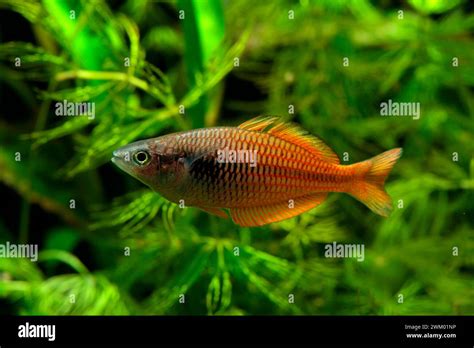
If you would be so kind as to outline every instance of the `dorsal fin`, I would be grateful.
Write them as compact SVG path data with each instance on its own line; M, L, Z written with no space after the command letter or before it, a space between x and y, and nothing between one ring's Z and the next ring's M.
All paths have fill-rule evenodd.
M279 119L278 117L270 116L258 116L243 123L238 126L238 128L249 130L258 131L262 131L268 126L278 121Z
M254 131L265 132L279 138L300 146L304 148L317 156L322 160L329 163L338 164L340 163L339 159L336 153L320 139L310 134L299 126L293 123L288 123L281 121L280 117L268 116L259 116L239 125L239 128Z

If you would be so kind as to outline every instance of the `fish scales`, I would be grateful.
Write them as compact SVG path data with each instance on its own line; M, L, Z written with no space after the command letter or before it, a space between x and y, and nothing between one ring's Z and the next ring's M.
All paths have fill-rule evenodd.
M273 136L266 134L232 128L214 128L195 132L183 133L178 142L178 148L189 149L188 144L199 144L187 155L192 156L205 152L209 155L196 161L190 173L193 178L193 192L204 200L230 206L237 206L241 204L260 204L257 194L263 193L265 203L277 200L296 198L310 190L337 188L336 183L344 183L344 171L328 164L320 160L305 149ZM235 151L244 150L257 151L257 165L253 167L247 163L230 164L217 162L216 144L218 148L228 148ZM268 151L259 152L259 144L268 143ZM210 140L204 144L195 138L203 138ZM259 165L265 165L265 173L259 169ZM239 139L231 143L230 139ZM288 152L291 147L294 152ZM315 173L319 169L322 173Z

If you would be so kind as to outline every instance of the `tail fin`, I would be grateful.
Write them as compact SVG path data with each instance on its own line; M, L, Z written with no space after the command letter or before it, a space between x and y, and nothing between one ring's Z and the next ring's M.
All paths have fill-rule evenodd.
M356 171L356 175L360 176L360 181L356 182L350 189L348 193L363 203L374 212L383 216L388 216L392 209L392 205L391 200L384 188L384 183L394 165L402 153L402 148L396 148L385 152L365 161L354 164Z

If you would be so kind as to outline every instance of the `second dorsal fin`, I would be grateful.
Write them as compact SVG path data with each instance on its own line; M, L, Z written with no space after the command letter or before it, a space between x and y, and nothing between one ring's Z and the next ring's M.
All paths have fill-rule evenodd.
M280 117L270 116L259 116L239 125L239 128L254 131L265 132L279 138L300 146L304 148L319 157L320 159L329 163L338 164L340 163L339 159L336 153L320 139L310 134L299 126L293 123L288 123L281 121Z

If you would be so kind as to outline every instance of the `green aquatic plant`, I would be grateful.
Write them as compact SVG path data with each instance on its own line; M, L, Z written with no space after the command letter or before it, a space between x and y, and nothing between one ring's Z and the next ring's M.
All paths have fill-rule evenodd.
M474 210L474 104L473 37L474 17L465 1L409 1L406 5L365 1L262 1L240 0L232 2L187 0L157 2L128 0L118 5L102 1L28 0L24 1L0 0L0 9L31 29L23 40L10 40L7 32L0 36L0 93L8 92L22 116L15 110L3 110L0 125L0 176L2 196L11 198L14 209L4 210L0 219L0 242L40 243L39 261L0 258L0 311L18 314L114 314L199 314L222 315L267 314L404 314L474 314L472 285ZM395 208L390 218L382 219L351 198L332 193L324 205L292 219L257 228L241 228L229 221L171 203L108 164L113 150L138 139L209 125L236 125L258 114L276 114L298 123L327 142L340 157L343 164L355 163L390 148L403 147L404 154L386 185ZM416 102L421 104L421 117L381 117L380 104L390 99L397 102ZM365 259L325 257L326 246L332 242L364 244ZM65 102L95 103L94 117L56 117L56 104Z

